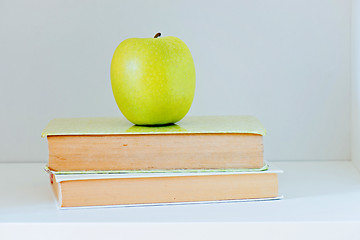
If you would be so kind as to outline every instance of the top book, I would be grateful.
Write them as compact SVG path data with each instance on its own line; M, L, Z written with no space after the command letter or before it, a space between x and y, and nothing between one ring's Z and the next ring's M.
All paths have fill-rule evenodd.
M259 120L251 116L206 116L202 117L187 117L176 124L151 127L133 125L122 118L85 118L53 119L42 132L42 137L47 137L49 149L49 169L56 171L122 170L190 169L259 168L264 166L262 137L267 132Z

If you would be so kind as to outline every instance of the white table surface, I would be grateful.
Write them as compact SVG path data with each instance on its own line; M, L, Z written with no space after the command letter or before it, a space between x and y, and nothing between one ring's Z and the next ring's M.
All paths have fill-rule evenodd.
M61 223L87 222L138 223L150 222L154 223L165 222L175 223L184 222L241 222L245 223L254 222L354 222L360 222L360 175L358 170L353 166L352 162L344 161L319 161L315 162L300 161L296 162L275 162L277 166L285 171L280 176L280 193L284 195L284 200L249 202L204 204L175 205L136 207L58 210L51 190L48 176L43 169L44 164L35 163L31 164L0 164L0 222L44 223L44 222Z

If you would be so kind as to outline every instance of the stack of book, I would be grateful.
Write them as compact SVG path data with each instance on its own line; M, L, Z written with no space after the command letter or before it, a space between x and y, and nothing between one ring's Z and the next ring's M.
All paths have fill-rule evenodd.
M263 153L263 137L265 130L262 124L254 117L246 116L218 117L188 117L176 124L151 127L132 125L122 118L91 118L53 119L44 130L42 136L48 138L49 160L46 170L49 174L52 187L60 207L102 206L113 205L142 204L153 204L216 201L226 201L268 199L278 199L278 174L280 170L272 169L264 162Z

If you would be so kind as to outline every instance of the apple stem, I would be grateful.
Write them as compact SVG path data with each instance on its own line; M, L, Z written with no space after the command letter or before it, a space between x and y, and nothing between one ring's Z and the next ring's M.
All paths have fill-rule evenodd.
M155 34L154 38L157 38L161 36L161 33L159 32Z

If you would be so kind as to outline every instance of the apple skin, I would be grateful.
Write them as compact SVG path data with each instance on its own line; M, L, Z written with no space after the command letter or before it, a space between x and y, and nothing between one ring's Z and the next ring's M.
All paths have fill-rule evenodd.
M117 104L120 110L129 121L137 125L163 125L177 122L185 116L191 107L195 92L195 66L190 51L184 42L177 37L167 36L158 38L132 38L125 40L119 44L114 53L111 64L111 81L113 93Z

